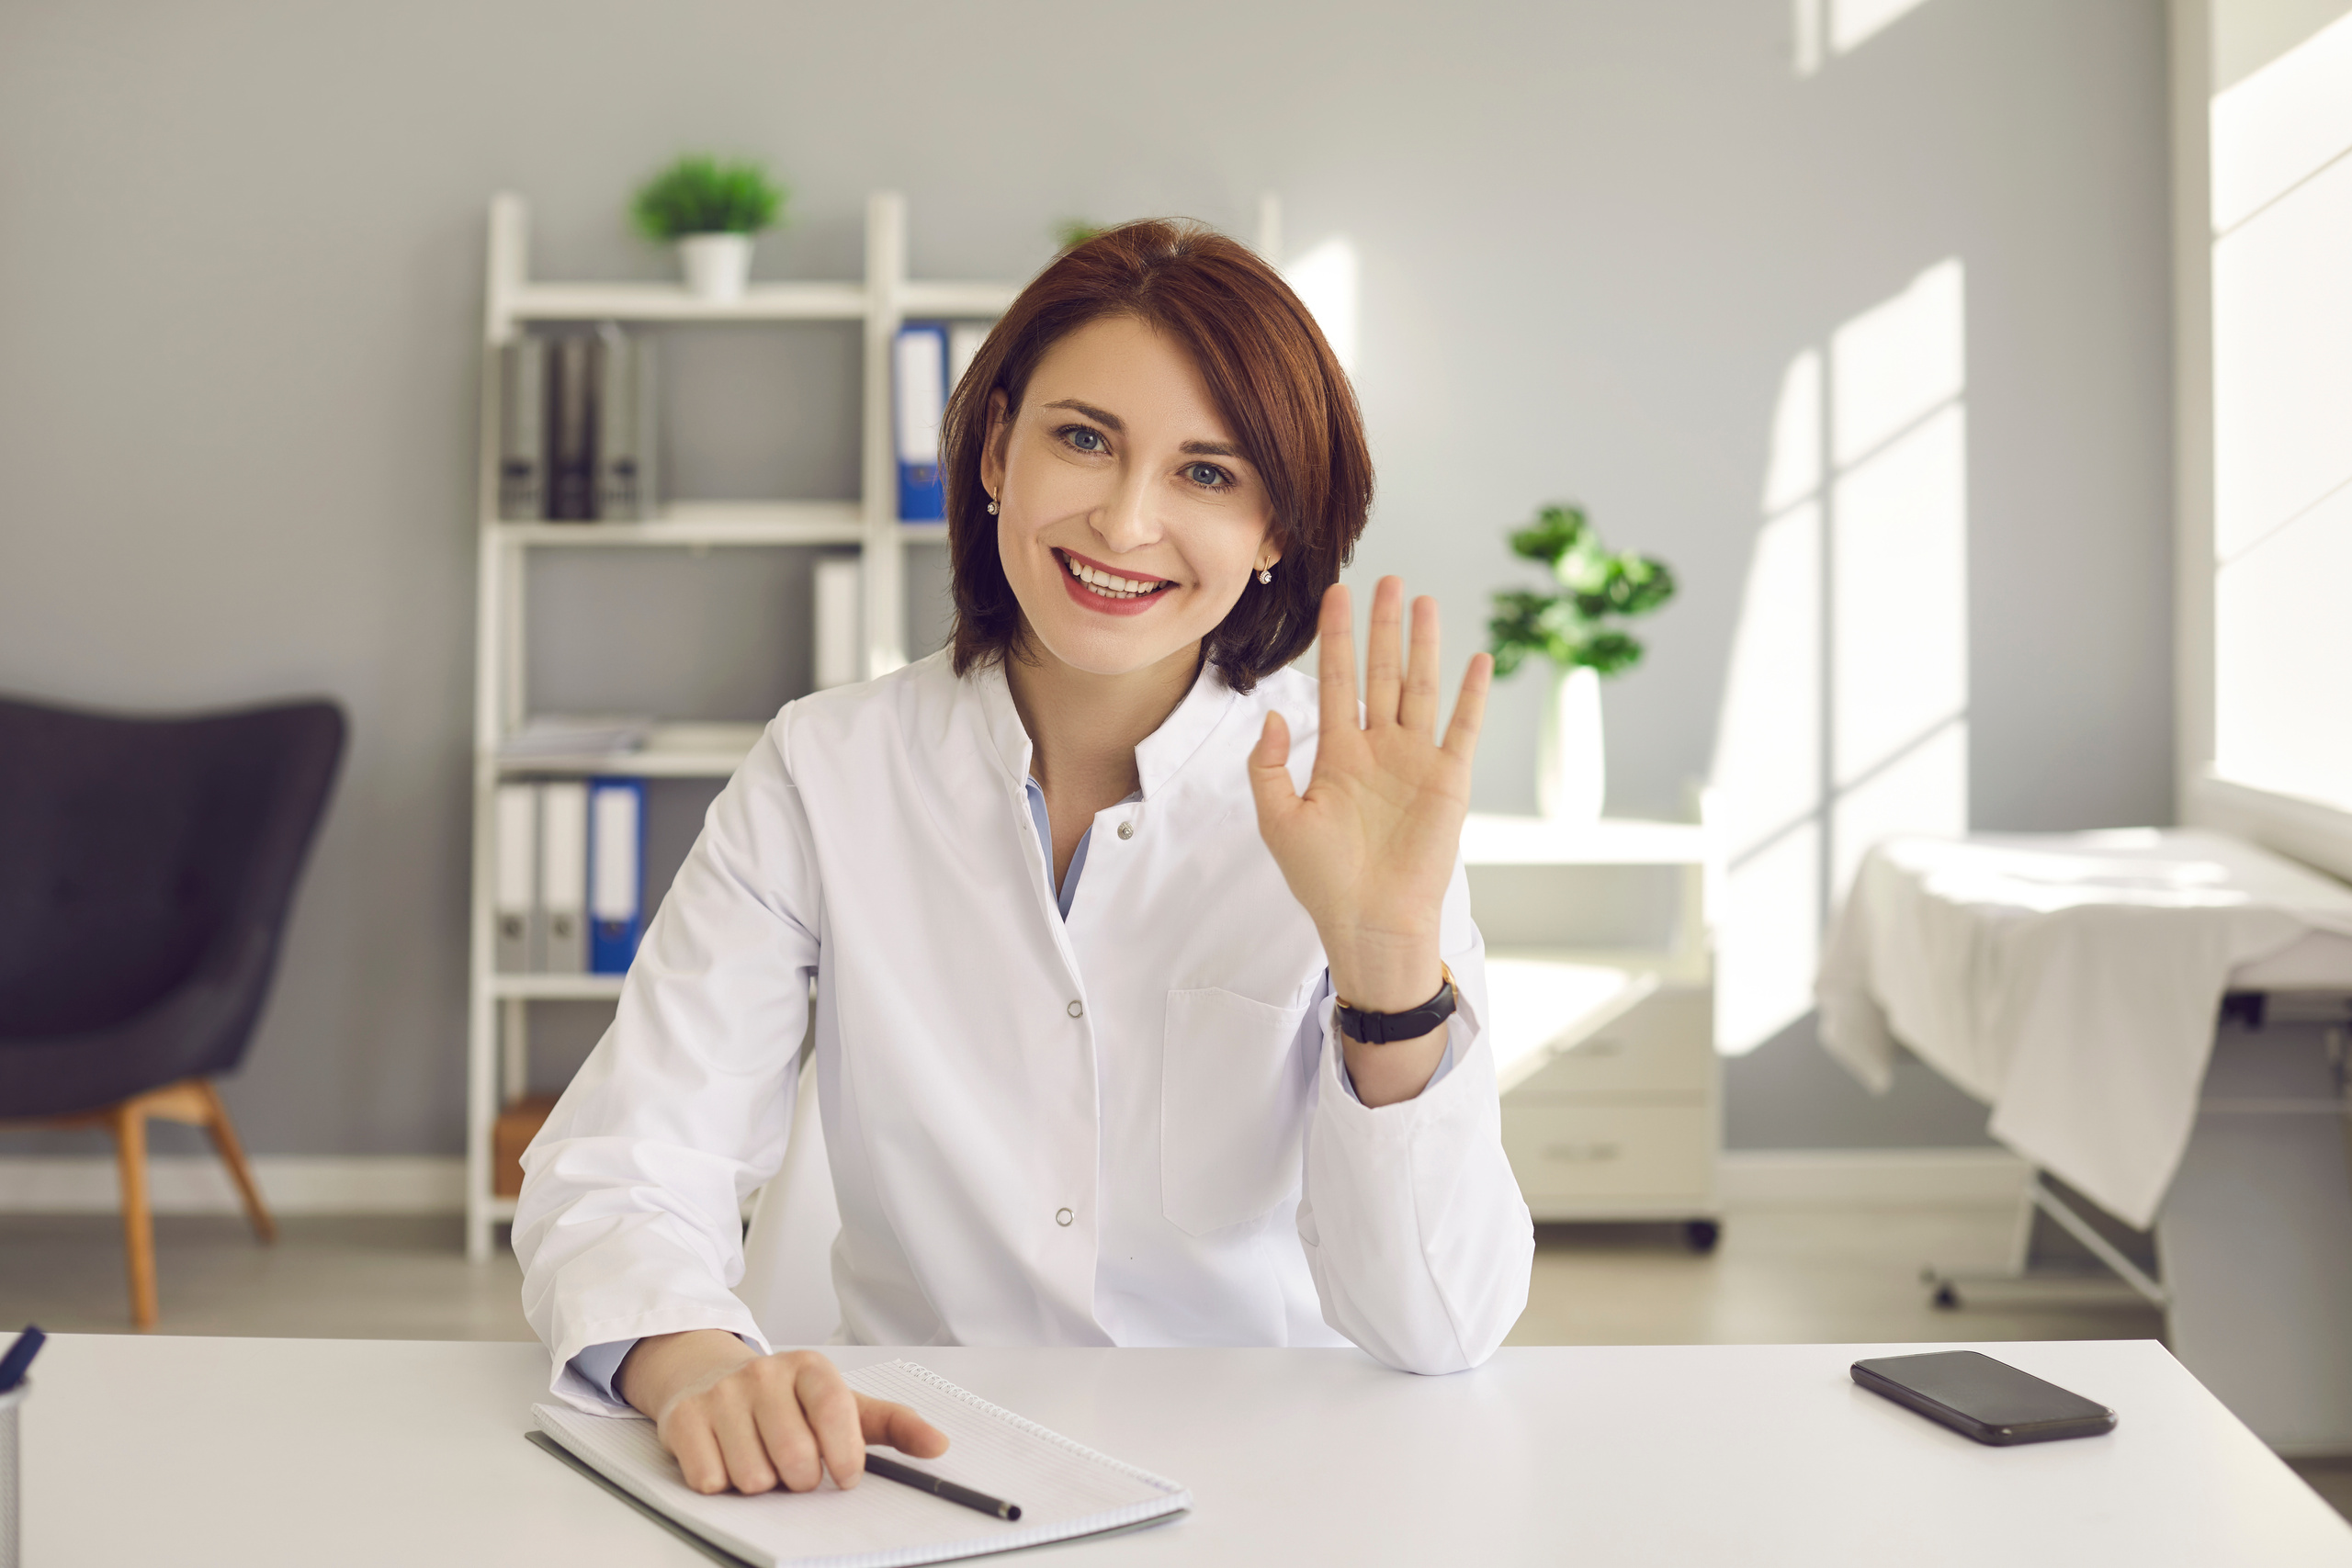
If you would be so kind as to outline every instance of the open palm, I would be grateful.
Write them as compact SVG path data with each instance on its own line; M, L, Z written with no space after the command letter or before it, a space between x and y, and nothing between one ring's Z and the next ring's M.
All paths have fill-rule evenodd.
M1361 726L1349 590L1335 584L1324 596L1318 622L1319 741L1306 793L1296 793L1286 768L1291 736L1280 713L1271 713L1250 764L1260 829L1292 892L1318 926L1338 991L1359 1006L1385 1011L1417 1006L1437 987L1440 908L1454 865L1469 795L1473 757L1493 665L1483 652L1471 660L1442 744L1437 739L1439 646L1437 603L1427 596L1414 602L1408 654L1404 650L1402 580L1389 576L1377 583L1372 611Z

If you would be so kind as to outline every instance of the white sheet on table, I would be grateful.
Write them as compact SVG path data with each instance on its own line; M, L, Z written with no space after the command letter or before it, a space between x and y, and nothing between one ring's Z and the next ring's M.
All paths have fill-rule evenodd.
M1876 1093L1889 1087L1897 1039L1993 1109L1992 1134L2135 1226L2150 1224L2188 1141L2221 998L2233 967L2276 953L2314 929L2352 934L2352 889L2256 847L2216 834L2183 829L2134 829L2098 833L1889 839L1867 853L1826 949L1817 987L1823 1044Z

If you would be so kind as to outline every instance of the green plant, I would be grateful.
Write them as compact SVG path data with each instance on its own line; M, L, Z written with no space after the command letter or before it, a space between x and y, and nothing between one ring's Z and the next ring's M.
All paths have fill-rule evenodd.
M1488 624L1497 675L1510 675L1531 655L1545 656L1563 671L1584 665L1607 677L1637 664L1645 652L1641 642L1605 623L1651 613L1673 597L1677 582L1665 563L1631 552L1612 552L1603 544L1579 507L1551 504L1541 509L1533 524L1509 536L1513 553L1546 566L1564 591L1554 594L1510 590L1494 593L1496 613Z
M1106 231L1110 225L1097 224L1086 219L1072 218L1060 220L1053 226L1058 252L1067 252Z
M657 242L670 242L687 235L708 233L755 233L777 222L788 192L770 180L764 165L752 160L723 162L707 153L685 155L639 189L631 212L638 230Z

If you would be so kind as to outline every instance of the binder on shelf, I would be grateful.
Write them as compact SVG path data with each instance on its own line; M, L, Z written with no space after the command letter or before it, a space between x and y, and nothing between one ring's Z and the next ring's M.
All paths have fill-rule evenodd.
M992 330L992 323L957 322L949 326L946 386L951 393L960 386L965 375Z
M537 521L546 514L546 434L544 415L547 373L544 341L526 337L500 347L501 409L498 478L498 516L504 521Z
M549 782L540 786L539 900L544 933L543 970L550 973L577 974L588 971L588 785L581 780Z
M497 786L493 818L494 846L493 905L495 970L500 973L528 973L537 967L538 805L537 786L528 784L509 784Z
M642 779L598 779L588 785L588 878L590 900L590 971L598 974L625 974L631 964L643 929L645 794Z
M898 454L899 516L903 521L938 521L945 518L941 468L940 433L946 393L947 333L938 324L910 324L901 327L896 339L894 361L894 428Z
M861 582L861 562L856 557L828 557L818 559L814 570L813 602L814 656L813 685L820 690L854 682L860 678Z
M588 521L595 517L594 409L594 340L578 334L550 339L547 351L549 364L548 403L548 518L564 521Z
M654 344L650 339L606 322L595 338L594 401L596 423L594 449L596 518L607 521L644 521L655 516L657 497L655 450Z

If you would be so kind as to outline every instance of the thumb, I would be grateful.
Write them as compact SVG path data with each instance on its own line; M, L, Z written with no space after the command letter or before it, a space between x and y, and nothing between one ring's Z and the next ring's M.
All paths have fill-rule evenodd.
M1259 740L1249 759L1250 778L1261 832L1270 829L1298 806L1298 796L1286 765L1290 750L1290 738L1285 718L1276 710L1268 714Z

